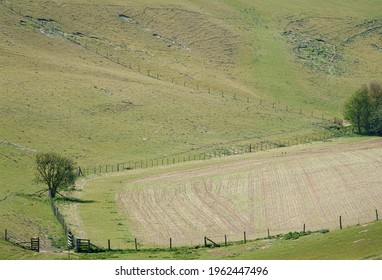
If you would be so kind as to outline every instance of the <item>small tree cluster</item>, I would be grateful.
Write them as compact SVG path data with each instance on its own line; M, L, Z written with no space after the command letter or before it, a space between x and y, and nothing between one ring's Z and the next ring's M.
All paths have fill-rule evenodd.
M381 84L375 82L371 82L368 86L364 85L353 94L349 98L345 103L344 108L344 115L345 119L349 120L358 134L375 135L382 135L382 88Z

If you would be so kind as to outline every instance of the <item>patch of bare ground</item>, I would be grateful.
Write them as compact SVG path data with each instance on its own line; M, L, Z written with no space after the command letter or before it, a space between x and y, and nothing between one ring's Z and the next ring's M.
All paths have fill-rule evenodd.
M245 230L248 238L265 236L268 228L273 234L291 231L301 231L303 224L307 226L306 230L331 229L338 227L338 217L342 216L343 227L370 221L375 218L375 209L381 206L382 192L381 188L382 152L382 138L357 144L329 147L317 150L296 151L292 154L261 158L255 158L216 166L157 176L128 182L125 188L121 188L117 196L118 204L122 213L130 222L129 227L133 235L147 243L166 244L171 236L179 244L202 243L203 235L222 243L225 234L232 240L241 240Z

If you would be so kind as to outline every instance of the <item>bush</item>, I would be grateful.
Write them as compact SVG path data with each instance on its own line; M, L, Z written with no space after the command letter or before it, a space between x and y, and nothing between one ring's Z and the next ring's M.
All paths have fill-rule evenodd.
M284 235L283 238L285 240L291 240L289 239L295 240L300 238L301 237L309 235L315 233L320 233L324 234L329 232L329 230L327 229L322 229L324 230L312 231L314 232L310 231L304 232L303 231L299 232L290 232Z
M369 86L364 85L349 97L346 101L344 107L344 117L351 123L358 134L375 135L382 135L382 86L376 82L372 82Z

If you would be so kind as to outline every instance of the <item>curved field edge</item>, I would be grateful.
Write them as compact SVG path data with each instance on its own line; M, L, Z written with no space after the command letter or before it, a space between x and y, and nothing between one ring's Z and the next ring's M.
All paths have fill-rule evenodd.
M122 249L134 247L134 238L138 238L143 247L165 247L170 237L174 239L174 246L202 244L205 234L221 243L226 233L229 237L229 241L241 240L243 231L247 232L248 238L265 237L267 229L271 229L272 234L297 230L301 230L303 223L307 223L307 230L338 227L338 217L342 214L344 227L373 220L381 197L379 173L374 171L380 167L381 140L370 138L344 138L322 143L306 144L259 153L212 160L207 162L194 162L148 170L135 170L124 173L90 177L83 190L77 194L83 200L93 201L93 203L79 204L76 210L80 217L81 225L72 224L84 237L89 238L97 245L106 246L107 239L111 239L115 247ZM298 163L300 159L308 160L304 176L298 176L297 170L302 168ZM267 192L248 184L268 184ZM287 180L282 188L276 179ZM318 170L309 170L314 162L318 165ZM258 167L256 171L250 171L254 164ZM311 185L302 188L301 183ZM369 157L375 152L374 159ZM286 162L291 168L285 168ZM352 185L348 190L346 184ZM283 168L276 167L281 164Z
M375 222L359 225L339 230L335 230L325 234L315 234L306 236L296 240L270 239L259 240L231 246L215 248L201 248L197 249L183 248L179 248L171 251L167 249L161 250L121 251L117 251L98 254L88 254L80 257L92 259L96 258L109 259L173 259L228 260L291 260L358 260L365 259L382 260L382 241L379 237L382 231L382 221Z
M216 248L190 248L184 247L171 250L167 249L145 249L137 251L133 250L114 250L106 252L87 254L81 254L71 253L70 259L92 259L96 260L105 259L115 260L119 259L124 260L152 260L156 259L163 260L170 259L189 260L193 259L208 260L243 260L247 259L254 260L355 260L362 260L367 259L378 260L382 260L382 240L380 237L382 233L382 221L375 222L359 225L339 230L335 230L325 234L316 234L303 237L296 240L268 239L254 241L250 241L245 244L239 244L231 246ZM3 240L0 240L0 259L33 259L37 260L48 259L68 259L68 252L52 253L37 253L22 249Z

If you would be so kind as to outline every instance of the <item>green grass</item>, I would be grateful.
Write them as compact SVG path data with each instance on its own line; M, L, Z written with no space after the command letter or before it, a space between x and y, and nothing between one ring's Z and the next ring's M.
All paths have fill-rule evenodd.
M377 30L360 35L340 49L343 58L336 66L342 70L332 75L303 64L293 50L295 46L283 35L292 19L307 18L313 25L292 26L299 37L314 39L322 33L331 44L339 44L343 36L348 37L359 33L368 21L375 20L379 23L382 13L378 0L356 2L324 0L319 3L298 0L290 1L210 1L132 1L128 3L120 0L98 1L21 1L14 2L3 1L0 7L0 173L0 228L12 228L27 236L34 234L61 236L45 200L31 195L43 187L32 184L34 174L33 157L35 151L55 151L75 159L80 166L92 166L156 158L179 153L190 154L235 148L264 141L278 141L305 135L319 134L323 131L322 114L328 119L341 114L341 105L344 99L361 84L381 77L381 61L377 46L381 46ZM24 221L31 218L39 222L27 227ZM117 16L126 13L132 21ZM99 194L109 200L114 199L107 194ZM47 230L39 230L37 223Z
M249 241L245 244L238 244L213 248L174 248L173 250L165 249L141 249L137 251L133 250L124 251L118 250L114 250L107 252L84 254L71 253L70 259L88 259L92 260L107 259L111 260L118 259L147 260L158 259L163 260L170 259L191 260L195 259L204 260L290 260L352 260L371 259L380 260L382 257L382 242L379 237L382 231L382 224L381 221L352 227L341 230L335 230L324 234L318 233L302 237L296 240L270 239L266 239L254 241ZM3 250L0 255L0 259L9 258L10 256L15 259L68 259L68 253L66 252L45 254L44 252L39 254L23 250L10 244L0 240Z
M351 260L360 259L381 259L382 243L376 238L381 230L381 222L377 222L366 225L358 226L342 230L337 230L324 234L316 234L300 238L296 240L289 240L269 241L265 240L229 248L221 248L215 250L215 257L226 255L227 259L266 259L313 260L324 260L347 259ZM203 255L207 258L214 259L213 254L209 255Z

